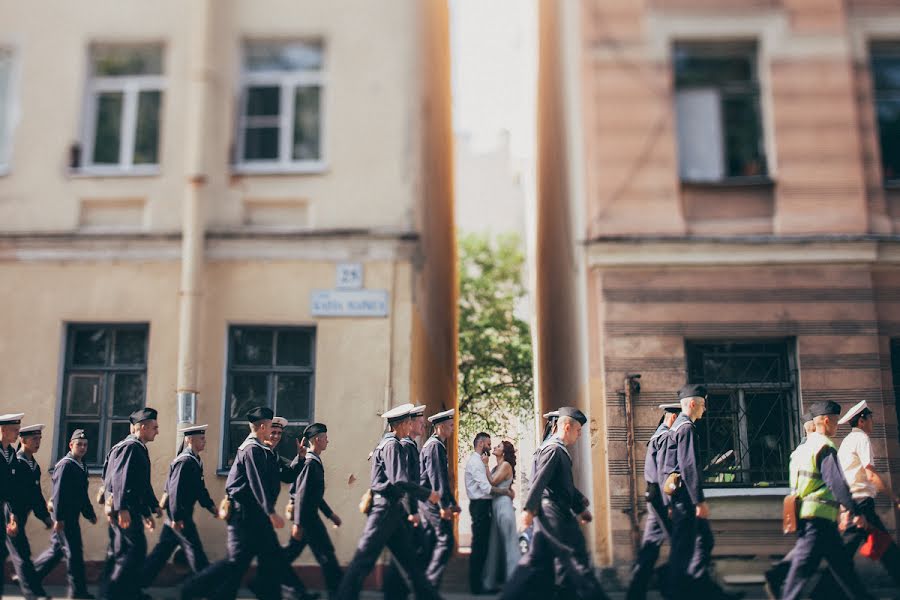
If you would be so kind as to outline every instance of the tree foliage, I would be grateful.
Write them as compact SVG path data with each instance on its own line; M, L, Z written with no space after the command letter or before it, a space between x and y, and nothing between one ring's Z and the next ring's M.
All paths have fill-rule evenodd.
M530 416L534 403L532 349L529 323L516 316L516 308L526 294L522 279L524 260L521 241L518 235L508 234L493 238L482 234L464 234L459 238L459 328L458 389L461 447L469 443L479 430L499 434L516 431L515 423Z

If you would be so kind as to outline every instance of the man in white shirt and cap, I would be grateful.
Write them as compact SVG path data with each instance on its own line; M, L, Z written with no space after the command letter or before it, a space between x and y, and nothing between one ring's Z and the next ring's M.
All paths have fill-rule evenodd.
M838 425L849 424L852 429L842 442L838 451L838 458L851 492L852 496L868 525L867 529L860 528L851 521L841 536L849 555L854 556L859 548L866 540L872 530L876 529L886 533L888 531L875 511L875 498L879 492L888 495L893 505L897 507L898 499L874 467L875 459L870 438L874 425L874 416L864 399L855 405L838 421ZM887 535L883 539L890 542L879 560L897 585L900 586L900 549L893 540L893 536ZM835 589L833 579L827 571L812 594L816 597L816 592L820 592L827 598L827 591Z
M482 593L483 571L486 559L492 519L492 496L507 495L514 497L512 488L499 488L492 486L489 480L487 467L491 448L491 438L489 434L481 432L474 437L473 450L466 463L464 479L472 523L472 535L469 576L471 593L476 594Z

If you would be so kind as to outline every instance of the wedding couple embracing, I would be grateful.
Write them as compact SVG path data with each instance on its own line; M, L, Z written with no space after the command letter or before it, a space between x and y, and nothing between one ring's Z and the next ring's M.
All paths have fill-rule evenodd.
M473 451L466 462L465 473L465 488L470 502L469 506L472 522L472 538L469 576L471 592L475 594L493 593L509 578L521 557L513 499L516 495L511 487L515 477L516 457L515 448L511 442L503 440L492 446L491 436L486 433L478 433L473 440ZM494 458L494 466L491 468L491 454Z

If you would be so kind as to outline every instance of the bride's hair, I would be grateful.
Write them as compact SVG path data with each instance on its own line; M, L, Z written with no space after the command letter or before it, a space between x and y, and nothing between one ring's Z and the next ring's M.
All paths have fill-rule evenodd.
M516 469L516 451L514 446L511 442L506 440L502 440L503 448L503 457L505 462L509 463L512 469L513 480L515 479Z

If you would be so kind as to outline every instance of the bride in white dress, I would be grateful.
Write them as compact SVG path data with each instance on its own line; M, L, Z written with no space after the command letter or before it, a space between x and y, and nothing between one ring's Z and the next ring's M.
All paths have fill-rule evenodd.
M492 524L484 573L483 586L485 590L495 590L510 577L522 555L519 548L515 511L512 500L508 495L494 497L492 501ZM497 463L493 470L488 470L488 478L492 486L500 488L510 488L515 476L516 454L513 444L505 440L498 443L492 451Z

